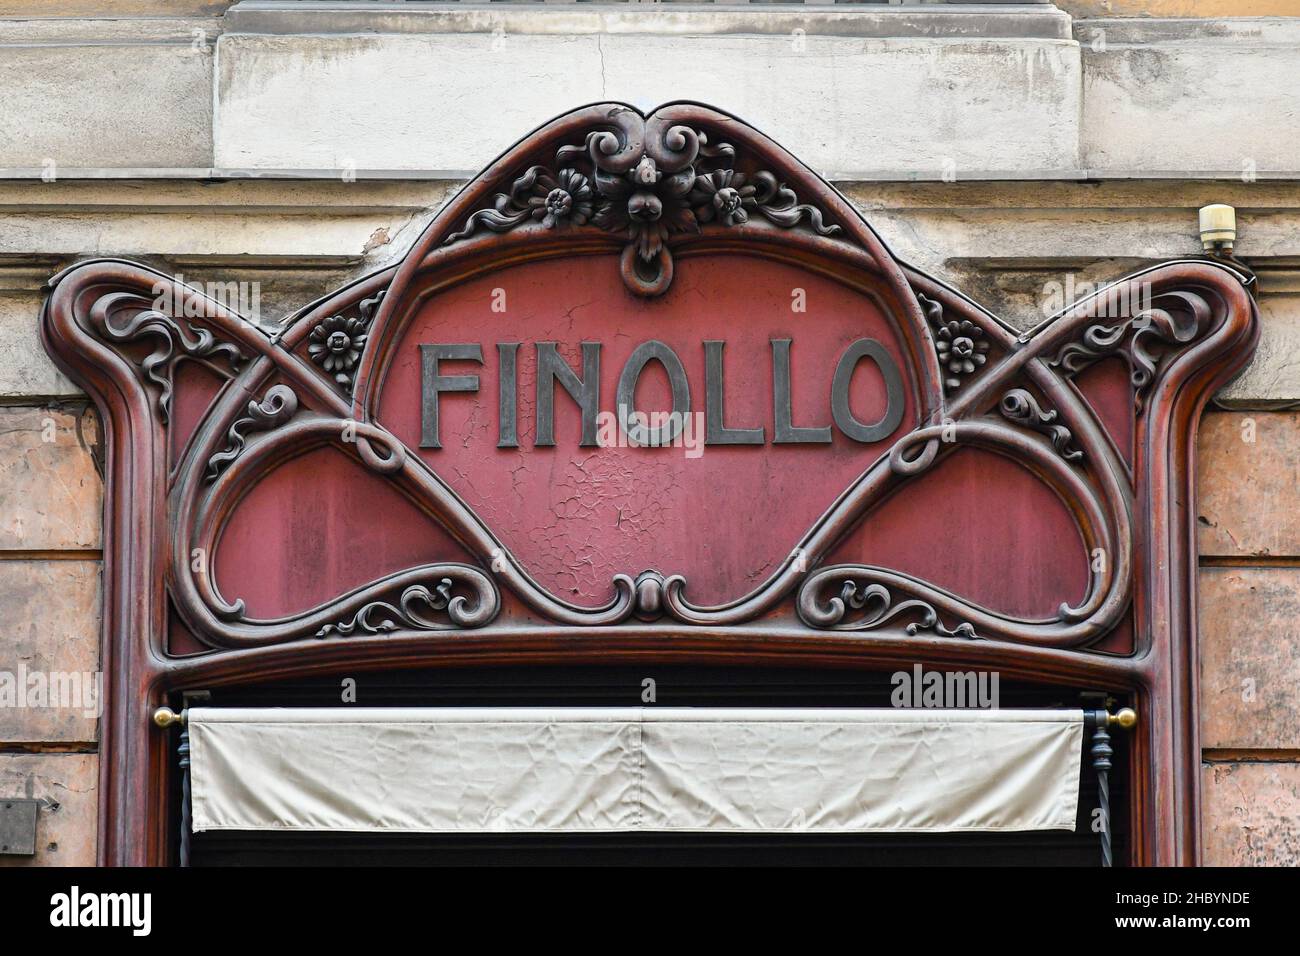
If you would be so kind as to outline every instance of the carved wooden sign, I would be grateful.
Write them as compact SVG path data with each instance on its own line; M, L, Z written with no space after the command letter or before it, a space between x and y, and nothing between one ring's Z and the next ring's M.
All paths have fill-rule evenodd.
M1134 861L1184 864L1196 860L1194 433L1204 401L1249 360L1258 325L1244 275L1224 263L1191 259L1143 270L1023 334L945 285L898 262L843 196L754 129L712 108L678 103L650 113L605 103L557 118L505 153L440 212L400 263L316 301L271 335L191 287L136 263L102 260L78 264L53 278L42 327L49 352L98 402L108 435L105 607L110 700L105 722L101 852L106 863L165 861L165 757L144 716L173 693L283 675L460 663L663 660L882 667L912 665L996 668L1008 677L1111 691L1150 715L1134 745Z

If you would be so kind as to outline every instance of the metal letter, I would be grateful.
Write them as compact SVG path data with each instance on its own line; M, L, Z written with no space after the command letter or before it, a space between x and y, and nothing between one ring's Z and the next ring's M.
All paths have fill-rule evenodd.
M677 354L666 344L657 340L650 340L638 346L629 358L619 377L616 393L616 405L621 425L631 441L638 445L660 447L670 444L681 432L691 408L689 385L684 368ZM658 360L667 372L672 395L672 414L667 423L656 429L631 421L635 408L635 389L643 368L650 360Z
M439 429L439 392L477 392L479 387L478 375L441 375L440 362L444 360L462 360L483 363L481 346L476 343L457 343L453 344L424 344L420 346L422 362L422 430L420 448L441 448Z
M792 402L790 357L791 339L776 339L771 341L773 352L775 428L774 443L831 443L831 426L797 427L792 424Z
M582 418L581 446L593 446L597 444L597 418L599 401L600 356L601 343L582 342L583 374L581 380L561 357L554 342L540 342L536 344L537 365L536 388L536 446L554 446L554 387L557 380L580 407Z
M852 343L840 358L834 375L831 392L831 406L835 423L846 436L862 443L876 442L889 436L903 420L904 400L902 377L896 363L880 342L865 337ZM886 409L878 422L868 425L859 422L852 413L850 402L850 387L853 375L859 361L865 357L870 358L880 370L886 389Z
M497 347L499 355L499 433L498 448L518 448L517 427L517 354L520 343L498 343Z
M762 426L751 428L729 428L724 425L725 414L724 410L725 394L723 368L723 357L724 341L706 340L704 344L706 359L706 424L705 445L763 444L765 440L765 430Z

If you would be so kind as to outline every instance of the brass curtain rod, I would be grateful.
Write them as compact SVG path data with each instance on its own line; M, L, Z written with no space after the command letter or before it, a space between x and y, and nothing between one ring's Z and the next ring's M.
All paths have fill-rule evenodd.
M1133 708L1125 707L1114 713L1104 710L1084 710L1084 721L1091 730L1103 726L1107 728L1117 727L1127 730L1137 725L1137 713ZM183 709L178 713L165 705L154 711L152 721L159 728L168 728L175 725L186 726L188 722L188 709Z

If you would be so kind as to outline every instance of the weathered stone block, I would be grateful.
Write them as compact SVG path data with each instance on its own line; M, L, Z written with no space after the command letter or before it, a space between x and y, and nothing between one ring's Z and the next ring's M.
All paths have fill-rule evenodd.
M1278 762L1230 762L1204 764L1202 780L1202 832L1204 864L1214 866L1300 866L1300 763Z
M1250 569L1210 568L1200 571L1199 596L1201 746L1208 749L1300 749L1300 627L1300 568Z
M114 0L111 9L112 14L118 17L172 17L203 14L218 15L233 4L237 0ZM0 16L13 17L48 17L52 15L54 5L48 0L0 0ZM107 10L101 0L57 0L57 15L63 17L103 17Z
M34 290L30 294L16 295L0 295L0 341L4 341L4 348L0 350L0 398L36 396L48 397L77 395L80 391L55 366L45 353L39 337L40 294Z
M64 754L0 754L0 798L13 797L38 799L42 804L37 823L37 852L34 857L0 856L0 867L45 866L93 866L96 862L98 755L68 753Z
M50 550L99 548L100 538L102 487L90 454L78 438L77 415L62 409L31 407L0 408L0 549ZM83 437L90 443L96 435L93 417L88 416L83 425Z
M1077 18L1113 16L1164 17L1175 18L1212 17L1251 17L1290 16L1295 14L1294 0L1056 0L1055 6Z
M1294 109L1294 77L1300 66L1300 23L1290 17L1267 20L1177 20L1105 19L1077 21L1074 28L1083 56L1083 166L1101 172L1182 171L1254 174L1297 170L1295 143L1300 133L1300 114Z
M47 169L56 177L59 170L92 167L207 167L212 164L211 97L213 42L193 43L187 38L170 43L88 42L5 44L0 59L0 87L7 92L0 105L0 167Z
M937 178L948 172L960 177L984 170L1066 169L1078 165L1079 48L1068 39L963 37L890 39L808 35L769 36L647 32L564 33L493 31L493 17L483 16L473 33L281 36L226 33L220 38L215 129L216 165L230 167L384 170L413 169L464 172L477 170L538 123L586 101L623 100L644 109L681 98L705 101L741 116L792 148L816 170L845 179L891 169Z
M1206 413L1200 429L1198 475L1199 489L1198 522L1200 526L1200 550L1203 555L1253 556L1300 556L1300 510L1294 506L1300 482L1300 414L1292 412Z
M1256 403L1300 400L1300 295L1292 294L1265 294L1260 297L1261 329L1260 343L1250 365L1237 379L1221 392L1219 397L1226 402Z
M99 561L40 561L0 560L0 605L5 608L0 630L0 742L83 742L95 740L102 695L102 680L99 673L100 595Z

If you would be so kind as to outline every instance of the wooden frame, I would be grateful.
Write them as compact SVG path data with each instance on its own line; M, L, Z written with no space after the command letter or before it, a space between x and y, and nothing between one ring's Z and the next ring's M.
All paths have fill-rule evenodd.
M107 701L102 727L99 859L106 865L166 864L174 851L167 824L170 745L147 716L181 691L298 675L437 665L655 661L861 667L908 665L997 668L1011 678L1105 689L1132 697L1142 718L1134 741L1133 864L1185 865L1199 862L1194 436L1205 401L1248 362L1258 334L1257 312L1238 268L1208 259L1169 262L1129 277L1022 335L944 284L897 262L845 198L765 136L719 110L684 102L643 114L619 103L584 107L539 128L493 163L439 213L399 265L359 280L307 308L272 336L195 290L142 265L114 259L79 263L52 278L41 325L47 351L97 403L107 440L103 654ZM426 463L376 420L377 400L401 333L427 298L475 276L522 263L616 253L630 295L660 296L673 282L674 261L740 251L834 279L871 297L896 323L919 421L835 501L799 542L807 562L786 561L749 593L710 607L690 602L685 577L634 567L614 578L612 599L597 608L575 604L543 587ZM891 569L825 561L874 505L966 444L989 449L1031 471L1067 504L1090 551L1102 554L1083 601L1046 620L1022 620ZM217 591L210 570L223 525L242 495L276 464L321 444L336 447L404 491L472 556L394 573L297 615L260 621ZM1074 373L1114 356L1126 361L1134 399L1131 464L1073 382ZM178 366L193 361L225 382L184 443L170 436ZM1131 654L1096 649L1121 624L1133 627ZM179 653L179 632L207 648L203 653ZM171 315L155 307L160 288L177 307ZM973 338L987 361L967 362ZM653 219L637 219L646 204L659 204Z

